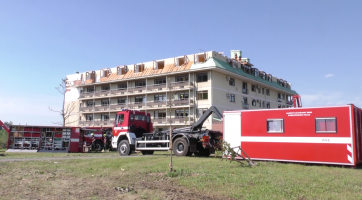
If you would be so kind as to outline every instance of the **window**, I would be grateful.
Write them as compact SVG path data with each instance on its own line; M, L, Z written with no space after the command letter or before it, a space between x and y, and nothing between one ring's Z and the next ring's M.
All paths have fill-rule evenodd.
M207 73L203 73L201 74L197 74L196 77L196 82L207 82L208 80L208 78Z
M261 92L260 86L257 86L258 92L258 93L262 93Z
M121 67L117 67L117 75L123 75L127 73L128 71L128 70L127 66L123 66Z
M183 75L185 76L177 76L176 78L176 82L185 82L189 80L187 75Z
M207 108L199 108L197 111L197 117L201 117L207 110Z
M272 76L273 75L269 74L267 79L268 79L269 82L272 82Z
M109 119L109 115L107 114L101 114L101 121L108 121Z
M120 114L118 119L118 123L123 123L124 121L124 114Z
M126 98L118 98L118 105L126 104Z
M134 119L138 121L145 121L146 120L146 116L144 115L135 115L135 118Z
M258 100L259 107L261 107L261 100Z
M119 84L118 85L118 89L123 89L121 90L127 89L127 83L121 83Z
M145 81L138 81L140 82L135 82L135 86L138 87L145 87L146 84Z
M247 97L244 97L243 100L243 104L248 105Z
M86 107L91 107L96 103L93 101L87 101L86 103Z
M156 94L158 95L154 95L154 101L166 101L166 95L164 94Z
M235 94L230 94L230 102L235 102Z
M109 104L109 99L105 99L107 100L101 100L101 105L104 106L108 106Z
M315 119L316 127L316 132L319 133L336 133L337 131L337 127L336 118L317 118Z
M259 70L257 69L254 70L254 74L257 78L259 75Z
M270 102L267 102L266 105L267 108L270 108Z
M282 105L278 104L278 108L281 108L281 106Z
M163 69L164 67L164 61L159 61L155 63L155 65L154 69Z
M252 99L252 106L256 106L256 100Z
M264 88L262 88L262 94L264 94Z
M243 87L242 91L244 94L248 94L247 83L245 82L243 82Z
M282 99L285 100L285 94L282 94Z
M154 111L154 117L155 119L159 119L166 118L166 111L162 110L158 110L160 111Z
M282 133L284 132L284 128L283 119L267 119L267 133Z
M181 58L176 58L176 63L177 61L176 66L183 66L181 65L185 64L185 57L179 57Z
M84 91L86 92L84 93L89 93L94 92L94 87L88 87L87 88L86 87Z
M199 91L197 94L197 99L200 100L207 100L208 98L208 91Z
M106 86L101 86L101 90L103 91L107 91L110 90L110 86L108 85L104 85Z
M270 92L269 89L266 89L266 95L270 96Z
M175 113L176 118L183 118L188 116L188 109L177 109L176 108Z
M166 84L166 79L164 78L162 79L155 79L154 82L155 85L162 85Z
M138 96L136 97L135 98L135 102L136 104L139 103L137 104L143 103L144 97L142 96Z
M235 86L235 79L234 78L230 78L229 83L230 86Z
M262 102L262 107L265 108L265 101Z
M92 121L93 119L93 115L92 114L88 114L84 117L86 117L86 121Z
M179 93L178 95L178 99L183 100L184 99L188 99L189 97L189 93L187 92L182 92L184 93Z
M140 65L135 65L134 68L134 73L143 72L144 70L144 64L138 64Z
M256 86L254 85L252 85L252 91L255 92L256 90Z
M133 122L134 116L133 114L130 114L130 122Z

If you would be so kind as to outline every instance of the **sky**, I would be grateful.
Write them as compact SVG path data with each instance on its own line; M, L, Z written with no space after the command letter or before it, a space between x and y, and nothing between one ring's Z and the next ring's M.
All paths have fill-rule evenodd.
M11 121L15 124L50 125L62 121L59 114L49 111L49 107L55 110L61 110L63 97L55 88L60 84L62 78L77 71L82 72L167 58L213 50L223 52L230 57L230 50L242 50L242 57L249 57L251 62L257 68L292 83L292 88L302 96L303 107L343 105L351 103L362 108L361 62L362 54L362 1L307 0L301 1L276 0L272 1L263 0L257 1L225 1L207 0L201 1L175 0L171 1L147 0L126 1L116 0L65 0L59 1L37 0L1 0L0 5L0 121Z

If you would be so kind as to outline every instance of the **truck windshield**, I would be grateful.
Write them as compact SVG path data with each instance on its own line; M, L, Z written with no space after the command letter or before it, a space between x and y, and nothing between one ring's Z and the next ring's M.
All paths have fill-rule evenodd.
M118 119L118 123L123 123L124 121L124 114L120 114Z

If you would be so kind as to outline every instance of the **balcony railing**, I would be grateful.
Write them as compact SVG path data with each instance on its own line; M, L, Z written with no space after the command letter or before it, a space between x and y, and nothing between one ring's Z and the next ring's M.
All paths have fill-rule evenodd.
M80 107L80 112L94 111L93 110L93 106L89 106L85 107Z
M94 96L94 92L82 92L84 93L80 93L80 97L78 98L89 98Z
M111 90L111 95L120 95L128 93L127 92L127 88L117 88L119 89L115 89Z
M282 99L280 98L277 99L278 102L282 102Z
M243 109L249 109L249 104L245 103L243 103Z
M93 126L93 120L89 120L85 121L79 121L79 125L82 126Z
M119 103L117 104L111 104L110 109L113 110L120 110L126 107L126 103Z
M153 85L147 85L147 91L149 91L158 90L156 91L162 90L166 88L166 84L155 84Z
M178 88L183 88L188 87L186 88L190 87L188 86L193 87L193 83L188 81L180 81L178 82L171 82L171 88L175 89Z
M243 88L242 91L243 92L241 93L248 94L248 89Z
M189 103L189 99L187 98L183 99L177 99L172 101L173 105L175 106L190 105L188 104L193 105L193 101L191 98Z
M95 91L94 97L95 96L96 97L100 97L109 96L110 94L110 90L101 90L99 91Z
M146 89L146 87L144 86L137 86L135 87L129 87L128 90L129 93L141 93L145 91Z
M289 100L290 101L286 101L286 104L289 105L293 105L293 101Z
M129 103L128 104L128 108L133 109L140 109L145 107L145 102L131 102Z
M96 106L94 107L94 111L104 111L109 110L109 105L108 104L106 105Z
M148 101L147 104L148 107L162 107L167 105L167 102L165 101L159 101L155 100L157 101Z
M158 117L156 118L152 118L153 125L154 124L167 124L167 120L166 117Z
M104 126L111 125L111 122L110 124L109 119L101 120L103 119L95 119L94 122L94 126Z

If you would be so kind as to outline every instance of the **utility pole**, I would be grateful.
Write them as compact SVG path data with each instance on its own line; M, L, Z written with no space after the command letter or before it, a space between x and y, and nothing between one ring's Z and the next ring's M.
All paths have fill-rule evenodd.
M171 117L172 111L172 92L169 92L167 96L167 107L169 107L169 130L170 132L169 137L169 141L170 159L171 159L170 162L169 166L170 168L170 172L174 171L173 170L172 154L173 150L172 139L172 121ZM167 88L168 86L169 91L171 91L171 86L170 77L168 77L168 83Z

